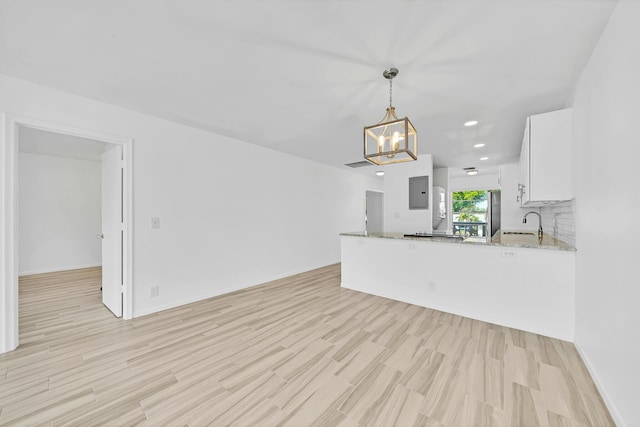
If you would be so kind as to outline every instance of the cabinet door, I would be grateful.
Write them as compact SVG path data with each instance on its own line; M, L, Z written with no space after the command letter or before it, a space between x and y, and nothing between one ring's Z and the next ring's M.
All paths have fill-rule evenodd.
M530 201L530 130L531 122L529 117L526 121L520 156L520 186L519 190L520 198L519 200L521 208L526 203Z
M530 137L529 162L530 168L529 177L530 181L529 194L529 201L534 202L570 200L572 196L571 177L572 109L566 109L537 115L531 117L530 126Z

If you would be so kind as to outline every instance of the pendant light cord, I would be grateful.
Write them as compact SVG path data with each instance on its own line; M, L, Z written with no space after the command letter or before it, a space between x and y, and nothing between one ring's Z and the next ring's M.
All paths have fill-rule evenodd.
M389 79L390 89L389 104L389 108L392 108L392 79Z

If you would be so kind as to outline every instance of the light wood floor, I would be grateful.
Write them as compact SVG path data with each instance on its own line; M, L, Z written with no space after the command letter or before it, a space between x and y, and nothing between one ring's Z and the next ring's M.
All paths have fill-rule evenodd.
M92 269L23 277L20 281L20 348L0 357L0 425L67 424L265 426L343 425L419 426L614 426L573 344L340 288L340 266L336 265L130 321L115 319L100 303L100 270Z

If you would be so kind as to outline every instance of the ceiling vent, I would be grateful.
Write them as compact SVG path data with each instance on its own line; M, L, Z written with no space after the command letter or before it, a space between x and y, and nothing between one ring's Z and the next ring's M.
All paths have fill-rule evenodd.
M473 176L478 174L478 170L474 167L465 167L464 170L465 171L467 175Z
M347 164L344 165L353 168L358 168L368 166L372 166L372 163L368 161L360 161L356 162Z

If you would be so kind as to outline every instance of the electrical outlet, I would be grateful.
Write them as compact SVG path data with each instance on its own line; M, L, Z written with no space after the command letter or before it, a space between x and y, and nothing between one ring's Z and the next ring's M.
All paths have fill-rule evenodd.
M158 297L159 295L159 286L152 286L150 289L150 297Z
M503 250L502 253L502 257L509 258L516 258L517 256L517 252L512 250Z
M435 293L436 291L436 283L433 281L429 281L428 284L428 291L431 293Z
M159 229L160 227L160 218L155 217L151 219L151 228L154 229Z
M413 250L417 249L417 244L414 242L409 242L408 245L408 249Z

